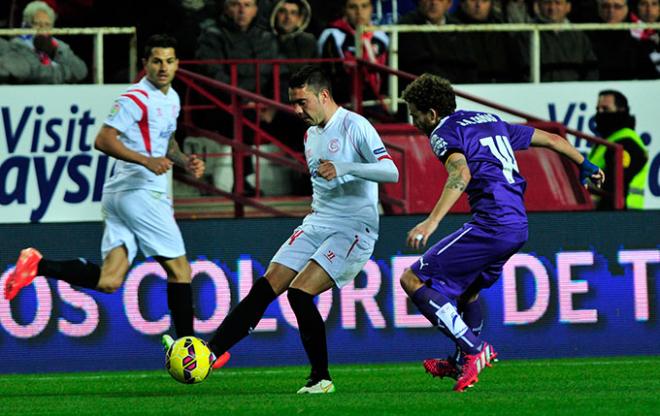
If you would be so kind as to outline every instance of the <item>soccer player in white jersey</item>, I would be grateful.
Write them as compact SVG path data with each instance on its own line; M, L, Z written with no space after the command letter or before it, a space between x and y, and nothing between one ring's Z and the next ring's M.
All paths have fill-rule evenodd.
M167 193L167 178L165 174L175 163L199 178L204 172L204 162L193 155L189 156L182 153L174 137L176 121L180 111L180 101L171 84L179 65L175 50L176 40L166 35L154 35L147 41L143 62L146 75L117 99L95 139L95 148L117 160L112 176L104 184L102 206L105 225L101 248L103 260L102 267L82 259L58 261L45 259L34 247L22 250L15 269L7 280L5 287L5 299L12 299L38 275L62 280L70 284L112 294L121 286L139 247L145 256L152 256L162 265L167 275L167 299L177 337L193 335L193 303L191 285L191 270L180 231L174 219L171 201Z
M272 259L264 276L256 281L249 293L228 315L209 343L216 356L222 356L230 348L250 333L257 325L269 304L288 289L288 299L296 317L303 345L311 364L311 373L307 383L297 393L333 393L335 389L328 368L328 357L324 322L313 301L314 297L336 286L340 288L355 278L372 254L378 235L378 182L398 182L398 171L375 129L364 117L338 106L332 96L330 82L317 66L305 66L292 76L289 85L289 97L295 111L310 127L304 137L306 158L311 176L313 190L312 211L284 242Z

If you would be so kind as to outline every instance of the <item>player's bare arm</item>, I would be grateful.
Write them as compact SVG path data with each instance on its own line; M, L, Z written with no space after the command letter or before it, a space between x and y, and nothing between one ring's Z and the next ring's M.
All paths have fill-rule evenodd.
M447 159L445 164L448 174L448 178L445 184L443 191L434 208L427 218L418 224L408 232L407 241L409 246L416 249L420 247L425 246L430 236L437 228L439 223L458 200L467 187L471 178L471 174L465 156L461 153L453 153Z
M605 180L605 175L603 171L592 164L579 153L577 149L561 136L537 129L535 129L531 141L531 145L535 146L548 148L567 157L580 167L580 176L583 183L586 187L586 179L589 179L595 187L600 188Z
M172 163L167 157L151 157L143 155L127 148L118 138L121 133L116 129L107 125L103 125L96 137L95 142L95 148L100 151L110 156L120 160L141 165L158 175L165 173L172 167Z
M205 170L205 163L194 154L189 156L182 152L173 134L169 139L167 154L167 158L172 161L175 165L184 169L197 178L201 177Z

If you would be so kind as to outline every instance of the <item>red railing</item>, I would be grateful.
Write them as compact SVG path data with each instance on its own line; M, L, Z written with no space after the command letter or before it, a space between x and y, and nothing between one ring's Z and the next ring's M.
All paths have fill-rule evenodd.
M183 125L190 132L207 137L219 143L231 146L233 150L234 191L230 193L200 182L188 177L184 181L209 193L226 197L234 200L234 214L238 217L244 216L244 206L251 206L274 215L289 216L286 212L264 205L254 198L244 196L243 178L244 174L243 158L247 155L254 155L301 172L307 172L305 157L262 129L259 119L259 112L266 106L293 114L291 107L281 103L281 66L293 64L324 63L334 63L341 62L352 74L353 97L351 107L360 114L364 111L362 98L363 82L360 71L364 67L380 72L386 76L394 76L411 80L417 77L412 74L360 59L343 61L339 59L274 59L266 60L244 59L241 60L222 60L182 61L177 77L189 88L184 103ZM233 115L233 138L225 137L216 132L199 128L192 123L191 111L217 109ZM623 184L622 147L567 127L568 133L597 144L602 144L615 150L615 177L610 179L615 181L615 194L605 196L613 198L615 209L623 209ZM546 121L535 116L475 96L455 89L457 96L535 123ZM230 65L230 85L183 68L190 65ZM264 152L245 144L243 138L243 126L247 126L255 132L255 145L259 145L263 139L276 145L286 157ZM238 88L238 65L255 65L256 79L255 93ZM260 70L261 65L273 65L272 75L273 100L260 95L262 89ZM189 101L191 91L208 100L209 104L194 104ZM381 199L385 204L404 205L404 201L382 194ZM208 90L215 89L231 97L226 103ZM254 109L256 113L256 121L249 120L243 113L246 108ZM256 181L256 195L260 196L259 181L259 165L258 160L255 167ZM408 187L410 178L402 176L404 190ZM405 147L390 150L406 153ZM382 104L385 97L377 97Z
M607 194L600 189L590 188L591 192L613 199L613 205L616 210L621 210L624 208L623 181L623 148L621 145L609 142L601 138L586 134L580 131L565 126L567 133L584 139L595 144L603 145L614 150L615 156L614 178L605 178L608 180L614 180L614 195ZM529 123L554 123L548 120L544 120L538 117L491 101L483 99L471 94L455 89L456 95L460 97L477 103L524 119ZM362 60L360 64L377 71L410 80L416 79L416 75L402 71L393 69L387 66ZM362 112L361 100L356 103L355 108L357 112ZM358 70L353 73L358 74Z

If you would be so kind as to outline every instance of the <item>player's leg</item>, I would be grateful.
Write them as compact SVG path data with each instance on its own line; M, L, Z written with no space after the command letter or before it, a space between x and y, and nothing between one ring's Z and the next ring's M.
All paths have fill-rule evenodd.
M297 272L279 263L271 262L264 276L256 280L247 296L238 303L229 313L211 339L209 345L216 356L220 357L232 347L252 332L263 316L269 304L285 291Z
M300 393L332 393L335 388L329 372L326 334L324 322L314 302L314 297L323 292L333 287L335 283L324 269L314 261L310 261L298 275L292 283L287 295L292 309L297 319L301 340L311 365L311 370L308 383L297 392Z
M463 320L459 315L454 304L455 300L438 291L426 284L410 269L406 269L400 278L400 282L403 288L420 311L433 325L437 327L459 347L464 351L471 353L477 353L480 349L481 341L467 326Z
M300 226L295 229L292 234L281 246L273 258L264 276L256 280L247 296L243 299L230 312L216 331L209 343L212 350L218 357L248 335L258 324L270 303L286 290L298 271L302 269L318 245L315 240L314 233L311 227Z
M361 271L373 252L375 239L366 227L355 229L338 230L322 227L316 227L323 241L309 261L291 284L288 293L288 298L296 317L302 342L311 364L311 372L307 384L298 391L298 393L330 393L336 391L329 372L328 363L327 341L324 322L314 302L314 297L334 286L341 288L356 277Z
M43 276L65 281L72 285L98 290L107 293L112 293L120 286L130 263L135 254L137 246L134 237L127 226L115 211L117 194L104 195L102 203L105 219L105 223L101 249L105 264L101 267L83 258L62 261L45 259L39 251L33 248L22 250L15 269L6 281L5 288L5 298L10 300L14 298L22 288L30 284L35 276Z
M97 265L88 261L82 257L74 260L58 261L43 258L42 254L37 250L33 248L27 248L21 251L14 270L9 276L5 282L4 293L5 298L9 300L13 299L23 287L28 286L36 276L45 276L68 282L69 284L92 289L96 289L98 284L101 273L101 268Z
M157 256L155 258L163 268L167 275L167 302L177 337L194 336L194 330L193 326L194 318L193 296L191 283L192 279L190 264L185 256L181 256L174 258L168 258Z

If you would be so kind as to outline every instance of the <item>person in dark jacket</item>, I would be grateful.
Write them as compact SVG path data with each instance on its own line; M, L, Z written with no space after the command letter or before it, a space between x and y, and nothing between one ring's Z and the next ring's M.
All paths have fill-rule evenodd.
M523 47L521 42L523 38L519 33L493 32L468 32L460 36L459 40L470 52L477 65L477 83L504 82L521 82L525 80L526 76L523 63L524 57ZM492 0L461 0L457 12L453 15L461 24L494 24L503 22L493 14Z
M657 72L654 67L645 48L626 30L610 30L608 31L593 31L589 33L599 66L599 75L601 80L617 80L652 79L657 77ZM598 0L598 8L601 22L610 24L630 22L628 0Z
M404 32L399 35L399 45L405 45L405 47L399 47L399 69L417 75L424 73L429 73L443 77L456 84L476 82L476 63L474 59L460 41L458 34L450 32ZM420 0L416 9L403 16L397 23L404 25L442 25L459 23L455 18L447 13L451 5L451 0Z
M589 38L583 31L566 31L559 30L555 31L540 31L541 49L541 81L547 82L570 81L597 80L598 74L597 61ZM571 0L538 0L536 3L538 11L536 23L562 23L569 24L567 17L571 10L572 5Z

